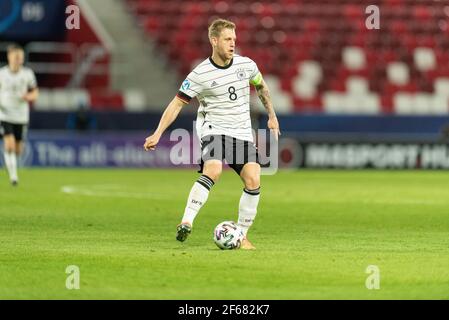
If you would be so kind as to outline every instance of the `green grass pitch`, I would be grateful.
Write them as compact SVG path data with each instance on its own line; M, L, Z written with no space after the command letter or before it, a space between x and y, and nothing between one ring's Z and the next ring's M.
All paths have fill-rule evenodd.
M449 299L449 173L441 171L282 171L275 175L262 177L262 190L258 216L249 237L257 247L256 251L220 251L212 239L213 228L223 220L236 220L238 203L242 188L239 178L232 171L226 171L214 187L207 203L197 218L193 232L186 243L175 242L175 229L181 217L190 187L198 175L192 170L87 170L27 169L21 171L21 184L18 189L10 188L4 170L0 175L0 299L408 299ZM69 264L80 267L80 290L66 289L66 268ZM368 265L377 265L380 271L380 290L368 290L365 285Z

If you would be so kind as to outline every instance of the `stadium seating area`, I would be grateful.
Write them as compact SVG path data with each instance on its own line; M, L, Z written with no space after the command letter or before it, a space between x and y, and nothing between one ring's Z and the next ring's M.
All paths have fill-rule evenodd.
M373 0L368 3L380 7L380 30L367 30L365 23L370 14L365 12L367 4L362 0L311 0L251 1L219 1L125 0L135 15L140 25L179 70L180 78L184 78L194 64L211 53L207 37L207 24L216 17L229 18L237 23L238 50L240 54L249 56L258 63L272 89L273 98L278 109L284 112L306 112L378 114L448 114L449 90L449 1L415 0Z
M120 91L113 90L111 84L111 57L110 53L85 15L81 11L80 22L82 29L68 29L61 38L58 33L47 36L50 40L46 39L38 41L36 39L20 38L20 42L24 47L27 65L35 71L40 89L40 99L32 106L35 111L72 111L77 110L81 107L87 107L95 111L119 111L124 110L131 111L144 109L146 104L145 98L142 92L133 89ZM6 49L9 42L0 38L0 66L6 65ZM74 0L64 0L66 6L79 4ZM62 16L66 13L62 11Z
M70 38L63 42L31 42L24 46L29 66L35 71L41 91L40 98L34 105L33 109L39 111L69 111L76 110L82 106L87 106L93 110L122 110L128 107L132 108L135 104L136 100L143 99L140 94L132 90L128 92L115 92L110 89L110 67L109 62L110 58L107 52L98 41L85 44L79 44L83 41ZM6 54L6 48L3 44L0 49L3 58ZM0 64L7 64L4 59Z

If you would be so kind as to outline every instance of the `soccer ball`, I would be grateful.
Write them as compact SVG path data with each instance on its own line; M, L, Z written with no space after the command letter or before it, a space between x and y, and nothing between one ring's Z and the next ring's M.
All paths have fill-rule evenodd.
M239 249L244 236L243 230L233 221L226 221L217 225L214 231L214 241L217 246L222 250Z

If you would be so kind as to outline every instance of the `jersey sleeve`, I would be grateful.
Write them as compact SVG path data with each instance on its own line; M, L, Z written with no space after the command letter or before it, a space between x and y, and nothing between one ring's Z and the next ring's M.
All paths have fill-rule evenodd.
M38 86L35 74L32 70L29 70L28 80L27 84L28 90L32 90L34 89Z
M187 77L182 83L177 95L177 97L185 103L189 103L191 99L195 98L198 95L202 93L203 87L200 81L194 72L191 72Z
M259 70L256 63L253 60L251 65L252 71L249 79L250 83L251 84L257 86L258 84L259 86L262 81L262 75Z

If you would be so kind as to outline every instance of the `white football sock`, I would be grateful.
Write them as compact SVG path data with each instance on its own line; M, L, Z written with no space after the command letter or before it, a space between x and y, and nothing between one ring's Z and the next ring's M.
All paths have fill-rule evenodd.
M248 231L255 219L257 213L257 209L260 197L260 188L254 190L250 190L244 189L244 190L240 199L239 207L239 211L238 226L242 228L245 236L246 237Z
M4 153L5 165L9 174L10 180L13 181L18 181L17 168L17 161L16 154L13 152L7 152L5 151Z
M195 218L201 208L206 202L208 198L209 192L214 184L213 180L203 174L194 184L189 195L187 203L182 221L184 223L188 223L192 225Z

